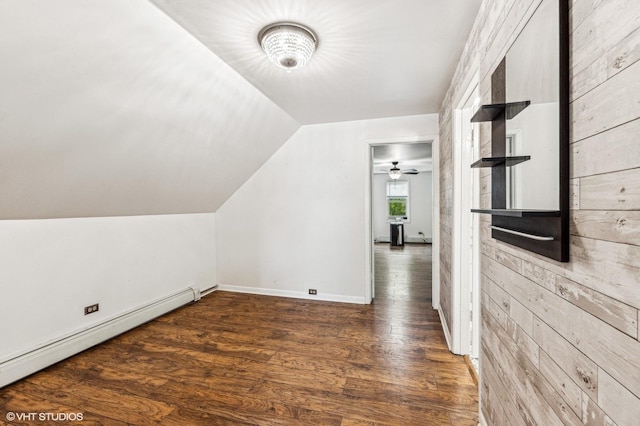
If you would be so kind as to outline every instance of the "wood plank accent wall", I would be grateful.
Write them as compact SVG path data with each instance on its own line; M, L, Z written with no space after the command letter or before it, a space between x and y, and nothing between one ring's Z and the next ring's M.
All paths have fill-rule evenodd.
M439 125L441 145L439 154L440 186L440 260L433 259L440 262L440 307L443 318L447 325L449 331L452 330L451 306L452 302L452 284L451 280L452 274L452 267L451 260L453 236L452 232L453 222L453 175L454 171L451 114L450 107L445 118L441 112Z
M481 217L482 281L481 411L486 423L500 425L537 424L637 425L640 421L640 327L638 314L640 307L640 3L636 0L571 0L571 181L573 189L571 223L571 261L564 265L492 239L487 214ZM452 113L472 74L478 73L483 103L490 103L491 73L535 9L543 0L485 0L440 111L441 259L441 305L447 323L451 328L451 233L453 201ZM491 201L491 172L481 172L481 208L489 208ZM490 156L490 124L481 124L481 156Z

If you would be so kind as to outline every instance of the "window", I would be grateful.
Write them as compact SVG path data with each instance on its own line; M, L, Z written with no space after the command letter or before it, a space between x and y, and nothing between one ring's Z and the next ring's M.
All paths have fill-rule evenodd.
M402 181L394 180L387 183L386 191L387 199L388 220L399 220L408 221L409 217L409 181Z

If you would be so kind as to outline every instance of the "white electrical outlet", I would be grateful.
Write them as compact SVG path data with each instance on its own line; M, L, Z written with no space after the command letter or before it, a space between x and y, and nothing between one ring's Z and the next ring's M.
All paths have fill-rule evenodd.
M99 304L98 303L84 307L84 315L88 315L96 312L99 311Z

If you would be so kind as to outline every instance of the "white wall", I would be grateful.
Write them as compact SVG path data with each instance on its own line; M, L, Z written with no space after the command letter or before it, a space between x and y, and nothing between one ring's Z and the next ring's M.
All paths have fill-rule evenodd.
M0 334L2 341L0 348L0 361L68 334L91 326L129 310L188 287L207 288L215 284L215 214L190 214L101 218L0 221ZM85 316L83 308L94 303L100 303L100 312Z
M306 297L310 287L318 290L318 299L347 301L363 303L365 299L365 156L365 140L376 138L397 138L438 134L438 115L420 115L414 116L303 126L216 212L218 282L224 288L244 291L300 297Z
M405 240L412 242L418 242L422 241L422 237L417 233L422 231L426 238L432 239L432 171L422 172L416 175L403 175L401 179L409 181L409 189L410 211L409 221L405 223L404 228ZM372 216L374 231L374 238L389 242L390 232L389 223L387 219L386 185L390 180L387 175L377 174L373 176L372 185Z

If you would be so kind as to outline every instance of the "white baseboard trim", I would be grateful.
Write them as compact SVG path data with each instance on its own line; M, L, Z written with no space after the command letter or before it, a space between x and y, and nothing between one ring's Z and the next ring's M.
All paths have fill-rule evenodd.
M281 290L275 289L241 286L219 284L218 290L223 291L261 295L272 296L301 299L325 301L346 303L359 304L366 304L365 297L346 296L342 295L324 294L320 290L318 295L310 295L304 292L300 291Z
M453 352L452 348L451 335L443 313L441 307L437 308L441 323L444 333L447 344L448 347L451 352Z
M0 363L0 388L16 381L78 353L134 328L175 309L189 303L200 299L201 295L198 289L189 288L162 298L140 307L131 310L95 325L58 338L53 341L12 357Z

